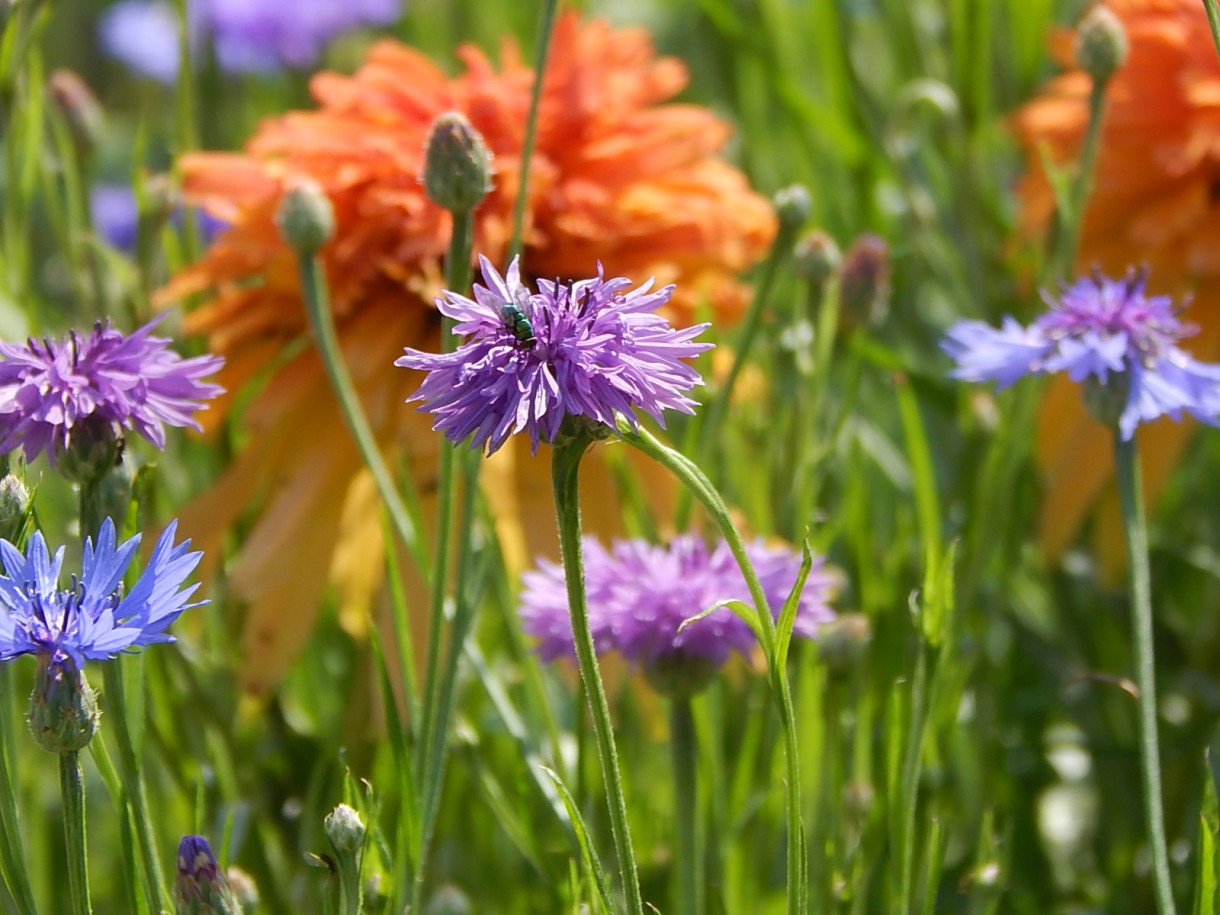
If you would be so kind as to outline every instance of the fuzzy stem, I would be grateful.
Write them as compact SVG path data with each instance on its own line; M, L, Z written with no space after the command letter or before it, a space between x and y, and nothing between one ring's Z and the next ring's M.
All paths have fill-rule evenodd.
M624 440L659 462L673 473L705 508L722 533L743 574L755 608L762 645L768 666L768 682L778 702L785 744L785 772L788 785L786 812L786 824L788 835L786 879L787 885L787 912L791 915L800 915L806 911L807 892L804 860L805 850L801 811L798 748L794 709L786 673L785 659L778 656L775 623L764 592L725 502L706 476L690 459L659 441L645 429L632 430L625 422L620 422L618 432Z
M0 665L0 696L6 697L0 709L0 857L0 870L3 874L6 886L19 915L35 915L35 907L19 824L21 820L17 806L16 785L10 755L14 746L12 738L14 731L11 704L6 701L11 694L12 676L10 665Z
M1145 514L1141 491L1138 451L1134 438L1124 441L1116 430L1115 451L1118 487L1128 554L1129 578L1138 696L1141 773L1158 911L1162 915L1175 915L1164 824L1156 706L1153 623Z
M613 837L630 915L643 915L643 906L609 709L599 668L589 622L584 575L578 477L580 462L591 441L586 433L553 445L552 479L560 542L574 640L580 674L589 703L608 804Z
M697 796L697 763L696 740L690 698L686 696L674 696L670 702L670 744L674 786L676 827L674 856L677 875L677 896L675 909L678 915L705 915L705 902L703 897L704 881L702 851L699 840Z
M85 813L85 801L82 769L77 751L58 753L65 834L69 893L72 912L78 915L91 915L92 911L88 883Z

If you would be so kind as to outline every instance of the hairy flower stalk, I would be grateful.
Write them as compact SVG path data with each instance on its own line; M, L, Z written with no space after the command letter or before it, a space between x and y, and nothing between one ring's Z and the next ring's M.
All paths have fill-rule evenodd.
M711 346L692 341L707 325L677 331L654 312L671 297L673 286L653 292L649 283L633 290L628 279L598 277L569 284L541 281L535 294L522 283L516 258L502 277L486 257L480 259L484 284L474 287L474 300L449 290L436 303L442 314L456 322L452 331L466 339L454 352L432 354L410 349L395 364L429 373L412 399L425 401L421 408L438 417L434 427L456 443L469 441L472 448L495 452L514 434L528 433L534 451L543 440L553 445L552 478L575 651L590 704L615 845L630 913L642 915L643 909L611 723L592 639L585 595L578 496L578 465L591 443L612 433L619 422L637 429L636 408L663 422L666 409L692 413L693 403L685 393L702 379L684 360Z
M973 381L994 381L1003 388L1028 375L1064 373L1073 381L1084 385L1085 404L1097 419L1112 428L1124 529L1128 550L1129 578L1139 715L1141 775L1158 910L1163 915L1175 913L1164 824L1156 704L1152 611L1144 511L1141 497L1135 432L1138 425L1166 415L1178 420L1184 412L1209 425L1220 425L1220 365L1197 362L1176 345L1196 331L1179 320L1169 297L1144 295L1146 276L1132 271L1121 281L1095 274L1068 287L1057 297L1046 297L1051 309L1026 328L1008 317L999 331L977 321L964 321L951 328L941 346L957 363L952 377Z

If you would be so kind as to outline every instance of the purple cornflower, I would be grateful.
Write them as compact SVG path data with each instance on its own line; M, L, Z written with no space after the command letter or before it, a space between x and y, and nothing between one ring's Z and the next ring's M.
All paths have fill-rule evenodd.
M447 290L437 301L438 310L457 321L453 333L469 337L453 354L431 354L409 349L394 364L429 372L418 391L408 401L425 401L423 409L439 416L434 428L458 443L472 435L471 446L496 452L511 435L527 430L535 453L540 441L554 441L566 416L581 416L612 429L620 415L635 428L637 407L663 425L666 408L692 414L694 403L684 393L703 380L684 360L712 347L711 343L692 342L709 324L674 330L655 310L670 300L673 285L651 292L651 280L635 290L627 278L605 279L599 263L598 277L567 284L542 280L534 295L520 282L519 259L514 258L503 278L485 257L479 258L486 286L474 286L475 301Z
M1170 297L1145 295L1146 273L1133 271L1119 281L1096 274L1065 288L1057 299L1043 294L1051 309L1026 328L1008 316L999 330L979 321L961 321L948 331L941 348L958 363L951 377L969 381L995 381L1001 389L1025 376L1066 371L1073 381L1104 387L1119 397L1113 411L1123 440L1131 439L1138 424L1165 415L1178 419L1183 411L1206 423L1220 426L1220 366L1196 361L1176 346L1178 341L1195 333L1197 329L1179 320Z
M734 600L752 604L746 582L727 543L722 540L710 550L701 538L680 535L666 547L637 540L615 541L608 552L595 537L582 540L590 628L598 654L614 651L647 669L687 658L719 668L733 651L745 653L756 643L750 627L729 607L721 607L680 630L682 623L721 601ZM563 566L541 559L536 570L524 573L521 612L525 631L540 639L537 650L544 660L575 653ZM769 547L760 539L745 545L771 609L777 616L797 579L802 557L790 549ZM835 585L821 558L816 556L800 597L793 632L812 639L820 626L835 616L828 603Z
M194 51L210 36L219 66L227 72L269 72L283 66L306 68L316 62L331 39L358 26L387 24L396 20L401 13L403 0L296 0L290 3L277 3L266 0L189 0L187 7L187 33ZM101 43L108 53L145 75L169 84L175 80L179 66L179 27L174 5L166 0L121 0L104 13L99 24Z
M177 876L173 891L176 910L180 912L208 912L217 915L240 915L242 909L230 887L226 874L221 870L207 839L198 835L187 835L181 839L177 856Z
M53 668L69 664L79 671L87 660L104 660L128 649L175 640L164 631L184 610L207 602L186 603L199 585L181 586L200 560L202 552L188 552L189 540L173 545L177 522L171 523L159 537L146 566L133 587L125 595L121 582L141 538L138 534L117 547L114 523L108 517L103 523L95 546L91 538L86 538L79 580L74 574L66 591L59 587L64 548L50 556L41 532L35 532L24 555L7 540L0 540L0 557L5 571L0 577L0 662L28 653Z
M199 401L217 396L223 388L200 379L217 371L223 363L222 357L202 356L184 359L168 348L169 339L151 335L158 318L128 336L100 321L87 338L70 333L67 339L56 341L30 339L25 345L0 342L0 454L23 447L28 460L44 452L53 463L67 450L79 428L96 433L98 425L119 433L120 428L133 429L160 448L165 446L164 424L200 428L192 414L203 406Z

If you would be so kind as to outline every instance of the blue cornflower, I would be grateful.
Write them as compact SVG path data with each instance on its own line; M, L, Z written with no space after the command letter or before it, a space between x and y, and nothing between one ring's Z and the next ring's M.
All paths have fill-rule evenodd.
M694 403L685 393L703 380L684 360L711 348L712 344L692 342L709 324L676 329L654 311L670 300L674 286L651 290L651 280L634 290L627 278L605 279L599 264L598 277L571 283L539 281L539 292L531 293L520 281L519 259L514 259L503 278L485 257L480 258L485 286L474 285L475 301L447 290L437 301L437 309L457 322L452 332L469 338L452 354L432 354L410 349L394 364L429 372L419 389L408 401L424 401L423 409L439 417L434 427L456 443L472 436L471 445L494 453L513 434L528 431L534 452L540 441L553 442L565 417L578 416L612 428L620 416L635 427L635 409L643 410L664 426L664 411L670 409L692 414Z
M1138 424L1166 415L1179 419L1183 411L1206 423L1220 426L1220 366L1197 361L1177 347L1177 342L1195 333L1197 329L1179 320L1170 297L1145 295L1146 273L1133 271L1120 281L1096 273L1065 288L1057 298L1043 294L1051 310L1026 327L1007 316L999 330L979 321L962 321L949 330L941 346L958 363L951 377L969 381L995 381L1001 389L1026 376L1066 371L1072 380L1104 388L1118 399L1114 418L1124 441L1132 437Z
M80 670L87 660L105 660L125 650L175 640L165 630L185 610L208 602L187 603L199 585L182 586L199 561L203 553L188 552L190 540L175 545L176 522L170 524L160 536L143 571L131 589L125 593L121 582L140 540L139 534L116 547L115 524L108 518L103 522L96 544L86 538L80 577L72 576L67 590L59 587L64 547L51 556L41 532L34 533L24 555L8 541L0 539L0 559L5 571L0 577L0 662L26 654L37 656L44 666Z

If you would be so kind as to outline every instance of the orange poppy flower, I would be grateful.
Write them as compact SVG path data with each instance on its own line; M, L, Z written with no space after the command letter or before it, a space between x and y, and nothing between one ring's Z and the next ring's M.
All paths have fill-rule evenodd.
M423 494L432 487L439 441L428 418L403 403L420 378L392 364L405 346L436 347L439 323L432 302L441 285L441 262L450 236L450 216L427 199L419 180L425 136L435 117L448 110L462 111L482 134L494 157L494 188L475 213L475 250L503 263L519 184L519 161L533 76L511 41L504 42L498 71L475 47L459 50L466 70L453 79L413 49L388 40L375 44L355 76L321 73L311 83L318 108L265 121L242 153L189 154L180 160L186 199L231 224L201 260L172 277L159 302L202 293L207 300L187 317L187 331L206 335L210 351L227 357L222 384L244 403L238 418L239 451L218 481L183 512L182 527L215 556L222 536L249 512L254 517L227 579L233 596L246 603L244 684L255 692L274 683L305 642L328 584L335 586L345 627L359 631L382 580L383 547L376 492L343 423L314 349L304 343L308 322L299 296L295 256L280 240L272 219L283 187L305 176L320 184L335 205L337 233L322 252L340 341L375 433L392 466L407 466ZM592 275L600 259L608 274L679 283L670 318L689 322L695 303L707 300L722 320L739 314L747 293L732 277L764 256L777 231L773 211L737 170L714 157L731 133L723 121L699 106L666 103L688 80L680 61L656 56L646 33L568 15L558 21L545 79L529 183L523 264L533 276L572 278ZM510 565L520 567L551 545L549 466L546 457L507 447L484 464L484 484ZM608 502L611 474L595 460L585 487ZM589 504L591 527L612 514Z
M1093 191L1084 216L1077 269L1083 273L1095 265L1113 276L1136 264L1150 267L1149 291L1193 297L1183 316L1201 329L1185 345L1197 359L1220 361L1220 115L1220 64L1202 4L1195 0L1111 0L1107 5L1125 26L1131 50L1125 65L1110 79ZM1097 498L1112 488L1111 433L1085 414L1075 384L1057 377L1047 391L1038 424L1038 457L1047 487L1040 517L1040 537L1049 554L1056 555L1068 546ZM1043 153L1059 164L1078 156L1086 127L1090 78L1076 69L1055 79L1014 117L1015 132L1028 154L1028 172L1020 187L1023 227L1030 235L1046 232L1055 202L1041 160ZM1157 493L1185 447L1194 423L1160 420L1139 432L1148 495ZM1103 500L1097 531L1099 552L1113 571L1123 553L1115 499ZM1070 66L1073 37L1063 32L1053 39L1057 56Z

